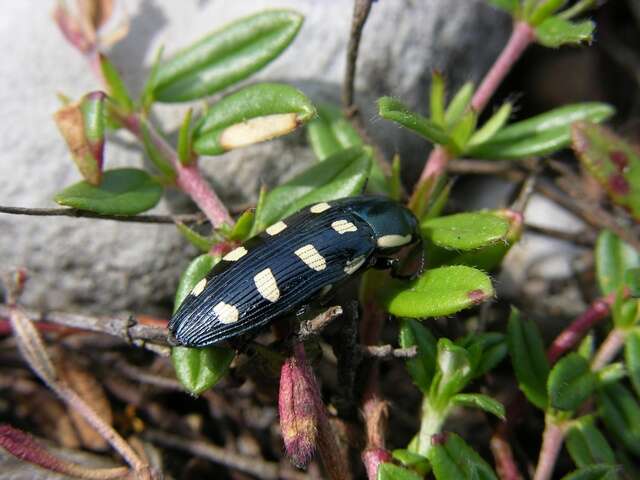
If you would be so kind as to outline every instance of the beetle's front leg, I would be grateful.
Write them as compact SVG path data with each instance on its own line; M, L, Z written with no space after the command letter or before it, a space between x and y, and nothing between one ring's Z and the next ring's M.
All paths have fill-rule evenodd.
M394 278L402 280L413 280L419 276L422 272L422 261L420 267L416 271L409 274L402 273L399 271L400 267L400 263L399 259L391 257L375 257L371 266L373 268L383 270L390 270L390 275Z

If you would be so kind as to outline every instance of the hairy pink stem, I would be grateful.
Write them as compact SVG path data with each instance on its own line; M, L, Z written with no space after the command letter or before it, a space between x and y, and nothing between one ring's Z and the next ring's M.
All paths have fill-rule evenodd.
M562 446L564 435L563 429L547 417L544 433L542 445L533 480L549 480L552 476L558 455Z
M516 22L513 29L510 37L505 47L485 77L473 96L471 103L471 107L479 114L485 107L515 63L521 56L528 46L532 44L535 39L535 33L532 27L524 22Z
M201 174L195 163L187 166L181 164L175 151L155 129L151 124L147 123L146 128L150 139L166 159L170 162L177 174L176 182L179 188L189 195L210 221L214 227L218 227L225 223L233 225L233 221L223 203ZM125 119L125 127L144 142L141 124L141 119L135 115L131 115Z
M616 356L624 345L625 340L625 336L624 332L618 329L614 328L608 335L597 351L592 361L591 367L593 371L597 371L603 368L611 362Z
M590 329L609 315L611 307L615 301L616 294L612 293L607 296L596 300L587 310L559 334L547 350L547 357L550 363L554 363L565 353L572 348L577 345Z

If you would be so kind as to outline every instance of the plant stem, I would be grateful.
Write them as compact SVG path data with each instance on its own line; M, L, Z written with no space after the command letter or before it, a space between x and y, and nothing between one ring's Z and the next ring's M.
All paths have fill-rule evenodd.
M614 328L608 335L597 351L592 361L591 367L593 371L597 371L603 368L613 360L623 346L625 341L625 334L621 329Z
M354 105L354 88L356 67L360 41L363 29L371 9L372 0L354 0L354 5L350 35L347 51L347 64L345 72L345 78L342 87L342 103L344 110L351 110Z
M439 433L446 417L446 412L436 411L431 405L428 398L425 396L423 400L422 408L420 429L418 435L418 453L426 457L432 446L432 436Z
M549 480L553 473L557 458L563 443L564 435L563 430L548 414L545 419L545 427L541 449L533 480Z
M133 114L124 119L124 124L129 131L144 142L142 126L143 122L151 140L155 146L171 164L177 175L176 182L179 188L189 195L206 216L215 228L225 223L233 225L233 221L228 211L215 192L201 174L196 163L186 166L181 164L176 152L157 131L154 126L137 115Z
M510 444L502 435L497 432L491 437L490 448L495 460L497 474L501 480L522 480L522 476L514 459Z
M577 345L587 332L597 324L609 315L610 309L615 301L615 292L593 302L589 308L565 329L559 334L547 350L547 357L550 363L554 363L565 353L572 348Z
M535 33L532 27L526 23L520 21L515 23L510 37L506 45L500 55L484 78L474 95L471 102L471 107L479 114L485 107L515 63L521 56L528 46L532 44L535 39Z

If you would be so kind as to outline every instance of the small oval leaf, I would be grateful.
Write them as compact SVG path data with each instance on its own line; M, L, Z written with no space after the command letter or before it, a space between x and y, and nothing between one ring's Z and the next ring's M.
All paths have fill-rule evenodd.
M306 206L316 202L327 201L354 195L362 192L371 167L371 150L367 148L354 147L349 149L343 150L320 163L312 166L291 180L277 187L266 195L262 208L257 209L253 233L261 231L269 225Z
M428 457L431 462L434 475L437 480L498 480L490 465L484 460L460 437L453 433L446 433L447 437L444 443L436 442L429 451Z
M640 455L640 406L637 400L627 388L620 383L616 383L605 386L598 390L597 396L601 417L609 431L613 433L624 445L629 451L636 455Z
M636 268L640 266L640 253L636 252L632 247L624 242L615 234L607 230L602 230L598 237L595 250L596 269L598 282L601 291L604 296L616 291L625 284L625 274L628 269Z
M183 347L173 347L171 356L178 380L192 394L197 395L213 386L227 373L229 366L235 355L233 350L226 348L214 346L200 349Z
M566 435L567 448L573 460L578 467L582 467L600 463L613 464L616 462L614 453L605 437L595 424L594 417L590 415L577 419L571 423Z
M194 133L194 150L200 155L217 155L233 149L268 140L289 133L315 115L315 108L308 98L301 92L293 87L283 84L263 83L246 87L222 99L211 107L200 121Z
M178 379L186 390L196 395L213 386L225 375L231 362L236 354L230 348L216 346L203 349L180 347L172 347L172 360ZM196 284L206 276L219 260L208 254L204 254L197 257L190 263L181 276L174 300L174 313Z
M452 397L451 401L455 404L461 406L481 409L496 416L502 420L505 420L505 408L500 402L484 394L467 394L461 393Z
M423 477L417 473L411 470L389 463L381 463L378 469L377 480L421 480Z
M180 102L203 98L245 78L259 70L278 56L293 40L302 24L303 16L291 10L271 10L243 18L207 36L198 42L186 48L167 61L162 62L157 71L152 95L161 102Z
M107 215L134 215L153 208L161 198L163 190L161 186L150 176L145 171L131 168L125 168L105 171L100 186L94 186L85 181L77 183L66 188L55 196L54 200L59 204L79 209Z
M517 380L520 388L531 403L545 411L547 407L547 390L546 386L550 368L545 353L543 341L537 325L529 320L521 320L518 310L513 309L508 323L507 338L508 346Z
M640 330L634 329L627 333L625 341L625 360L631 382L635 390L636 394L640 397Z
M502 216L489 212L470 212L434 218L421 223L422 238L428 238L436 245L442 248L460 250L473 250L494 244L505 239L510 227L509 222Z
M618 474L618 467L611 465L592 465L579 468L579 469L564 476L561 480L616 480L620 478Z
M467 155L479 158L504 159L518 159L530 156L539 156L548 154L569 146L570 138L570 127L572 123L582 120L601 122L613 115L614 109L606 103L582 103L564 106L519 122L510 125L502 129L491 138L491 140L468 150Z
M595 27L595 23L591 21L573 22L557 17L548 18L535 28L536 39L538 43L547 47L556 48L566 44L579 44L585 42L591 42L593 38L593 34Z
M484 273L471 267L463 266L447 266L426 271L416 280L409 282L393 279L379 294L384 305L390 313L397 316L413 318L423 318L450 315L464 309L469 308L493 297L494 293L490 278Z
M435 372L436 364L437 343L435 338L429 331L429 330L417 321L412 319L402 319L399 334L399 343L402 348L417 346L417 357L410 359L406 362L407 369L414 382L424 393L428 392Z
M572 411L577 409L593 392L597 385L597 381L596 377L590 368L589 362L577 353L570 353L559 360L550 372L547 382L547 387L550 405L555 409Z

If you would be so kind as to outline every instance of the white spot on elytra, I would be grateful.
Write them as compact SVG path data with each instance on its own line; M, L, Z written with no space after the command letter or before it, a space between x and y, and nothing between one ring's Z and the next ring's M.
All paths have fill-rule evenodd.
M257 289L261 296L272 303L277 301L280 297L280 292L275 278L270 268L268 268L261 271L254 276L254 282Z
M345 274L346 272L349 276L350 275L354 273L365 263L366 258L363 254L363 256L359 256L347 262L344 268Z
M354 224L346 220L343 219L332 222L331 226L337 233L342 234L349 232L356 232L357 228Z
M377 245L382 248L391 248L398 247L409 244L412 239L412 234L403 235L392 234L383 236L377 239Z
M207 282L206 278L203 278L195 285L191 292L192 295L196 296L200 295L203 291L207 283Z
M240 123L235 124L225 129L221 134L219 138L219 142L224 149L228 150L264 141L290 132L298 126L298 119L296 113L286 113L282 114L275 114L256 117Z
M294 251L294 254L300 258L307 266L316 271L323 271L326 267L326 261L324 257L319 253L313 245L308 244Z
M271 236L272 236L276 235L281 232L287 228L287 225L282 221L280 221L266 228L265 232Z
M310 209L310 213L321 213L331 208L329 204L325 202L324 202L313 205Z
M239 317L239 313L238 309L234 306L223 302L219 302L213 309L213 311L217 316L219 321L224 324L228 324L233 323L237 321Z
M223 260L232 262L238 260L248 253L245 247L241 246L236 248L228 253L223 257Z

